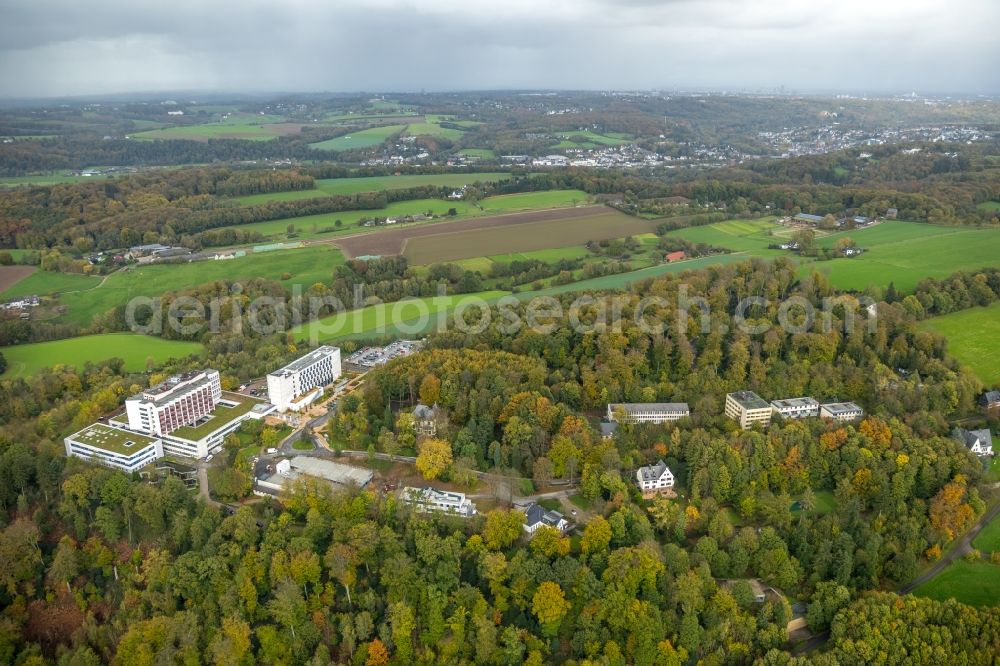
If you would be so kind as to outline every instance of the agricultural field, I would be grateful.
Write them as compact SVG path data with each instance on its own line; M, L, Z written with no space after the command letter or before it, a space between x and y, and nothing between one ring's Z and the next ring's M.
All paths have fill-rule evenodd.
M599 206L559 210L558 214L534 213L506 216L477 220L475 225L460 229L441 230L426 226L412 229L410 234L397 236L398 242L403 243L403 253L412 264L419 265L494 254L546 250L581 244L594 240L608 240L650 231L654 224ZM383 234L372 238L374 242L396 240L385 238ZM385 250L394 249L391 243L379 244Z
M256 205L272 201L300 200L338 195L348 195L373 192L405 189L424 186L439 186L458 187L476 182L494 182L510 179L510 173L493 172L489 173L410 175L327 179L317 180L315 190L300 190L252 195L234 198L243 205Z
M43 295L55 293L70 293L93 288L100 283L100 278L78 274L36 270L25 277L6 287L4 291L0 293L0 299L6 300L22 296L35 295Z
M113 333L100 335L84 336L54 341L11 346L0 348L8 363L7 371L2 376L7 379L30 376L45 367L63 365L80 367L87 362L97 362L116 357L123 359L127 370L137 372L146 370L148 358L152 358L155 364L161 364L168 359L184 357L202 352L202 345L195 342L174 341L161 338L130 333Z
M400 133L406 129L406 125L388 125L358 131L345 135L319 142L309 144L309 147L318 150L332 151L336 152L367 148L379 145L384 142L390 137Z
M297 133L301 130L302 124L282 122L283 118L278 116L254 114L235 114L221 121L202 124L170 127L133 133L129 135L132 139L145 140L156 140L182 139L206 142L210 139L236 139L269 140L279 136Z
M763 219L729 220L708 225L690 227L671 231L666 234L667 237L678 237L692 243L701 243L738 252L752 252L761 251L761 254L788 254L787 252L768 250L768 245L782 242L794 232L787 227L778 224L771 218Z
M458 151L458 154L470 157L485 159L492 159L496 158L496 153L492 149L474 148L465 148Z
M866 252L858 257L816 261L786 251L766 249L768 245L788 238L796 231L767 219L754 220L731 220L713 224L670 231L667 235L724 248L747 255L767 257L787 256L799 262L801 276L816 272L826 275L834 286L841 289L862 291L870 286L886 287L891 280L899 291L911 291L921 279L928 277L943 278L957 271L1000 265L1000 230L963 227L947 227L903 221L887 221L869 228L829 233L817 232L817 247L833 248L837 241L845 237L853 239Z
M973 547L985 554L995 552L1000 552L1000 517L996 517L985 526L975 538L972 543Z
M1000 230L959 227L944 227L926 224L900 221L888 221L871 228L837 233L818 240L817 246L833 245L838 238L849 237L866 250L860 257L835 259L821 262L803 262L802 273L817 271L827 276L834 286L841 289L861 291L870 286L887 286L891 280L897 289L905 292L912 291L920 280L929 277L944 278L958 271L1000 265Z
M993 606L1000 603L1000 566L985 561L975 562L968 562L960 559L951 564L935 577L915 590L913 594L941 601L953 598L960 602L976 606Z
M380 235L427 224L426 222L395 226L390 228L382 227L360 228L357 223L363 218L380 217L397 217L420 214L446 215L453 208L456 212L455 219L520 211L556 208L573 206L587 200L587 194L578 190L556 190L489 197L478 202L475 206L464 200L424 199L395 202L384 208L336 212L241 225L235 228L257 231L268 237L285 237L291 224L298 239L318 239L378 232ZM341 220L341 227L336 227L336 220Z
M416 334L425 330L426 326L441 317L446 317L455 307L465 303L496 300L507 293L502 291L485 291L477 293L403 300L391 303L373 305L328 316L293 328L290 332L294 340L306 339L310 342L328 342L337 339L365 334L382 333L392 330L402 333ZM407 330L408 324L413 324L413 329Z
M448 127L443 127L436 123L431 122L409 124L406 129L406 134L412 136L429 136L437 138L442 138L454 141L460 138L465 134L464 130Z
M93 318L136 297L155 297L169 291L176 291L218 280L249 280L258 277L280 281L286 286L300 284L307 288L317 282L329 282L334 267L344 262L341 252L329 246L312 247L254 254L234 260L136 266L110 274L102 283L100 278L90 278L89 289L76 291L71 298L60 299L68 311L62 318L71 323L88 324ZM16 290L26 293L45 294L55 290L38 290L25 292L23 285L41 273L36 273L16 285ZM287 280L280 279L286 273L290 276Z
M6 177L0 178L0 187L14 187L22 185L49 185L99 180L106 178L106 176L89 176L75 175L70 173L60 172L62 173L32 175L28 176Z
M974 372L984 384L989 386L1000 385L1000 302L984 307L977 307L927 319L919 323L919 328L940 334L947 339L947 352Z
M30 276L36 270L35 266L13 265L11 266L0 266L0 293L3 293L12 288L19 282Z

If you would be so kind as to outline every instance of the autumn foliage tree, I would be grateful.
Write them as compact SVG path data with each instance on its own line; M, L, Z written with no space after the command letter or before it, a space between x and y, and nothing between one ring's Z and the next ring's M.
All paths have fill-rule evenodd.
M439 439L426 439L419 446L419 452L416 458L416 466L425 479L432 480L441 476L451 467L453 460L452 447L447 441Z

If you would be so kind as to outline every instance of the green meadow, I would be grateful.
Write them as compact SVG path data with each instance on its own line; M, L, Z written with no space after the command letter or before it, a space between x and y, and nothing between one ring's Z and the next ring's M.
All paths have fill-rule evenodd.
M138 132L129 135L132 139L147 140L162 139L160 140L179 139L195 140L222 139L227 138L236 139L269 140L287 132L278 125L284 120L280 116L253 114L235 114L228 118L217 122L177 126Z
M9 364L3 378L27 377L46 367L61 365L79 367L88 362L97 362L115 357L122 358L128 371L145 371L148 359L152 358L155 364L161 364L171 358L179 358L202 352L202 345L198 343L168 340L162 338L126 333L107 334L77 337L61 340L4 347L0 349Z
M984 553L1000 552L1000 516L989 522L975 538L972 543L973 547Z
M900 291L912 291L920 280L930 277L941 279L961 270L969 270L1000 265L1000 230L962 227L945 227L927 224L901 221L888 221L871 228L837 233L818 240L820 246L832 246L838 238L849 237L866 250L860 257L835 259L828 261L803 263L802 273L816 271L827 276L834 286L841 289L861 291L870 286L886 287L891 280Z
M333 268L344 261L342 252L326 245L303 248L257 253L231 260L170 264L136 265L109 275L102 285L100 278L73 277L89 280L85 284L77 282L77 291L61 290L66 295L59 300L68 308L63 320L73 323L89 324L95 315L99 315L136 297L155 297L169 291L177 291L218 280L247 281L257 277L279 281L285 285L300 284L307 288L318 282L330 283ZM30 289L24 285L43 273L37 272L15 285L13 290L23 294L32 293L43 294L58 290ZM289 274L289 279L281 280L284 274Z
M406 129L406 125L387 125L353 132L349 134L319 142L309 144L309 147L318 150L332 151L336 152L367 148L379 145L392 136L400 133Z
M468 157L474 157L482 159L492 159L496 157L496 153L492 149L474 148L465 148L458 151L458 154L464 155Z
M510 173L490 172L492 173L409 175L327 179L317 180L315 189L260 194L234 198L244 205L255 205L273 201L299 200L338 195L346 195L413 188L432 185L437 186L458 187L476 182L493 182L510 179Z
M985 385L1000 385L1000 302L984 307L977 307L927 319L919 323L919 328L940 334L947 339L947 349L948 353L972 370Z
M436 322L439 316L444 322L456 307L466 303L472 304L483 300L488 301L496 300L507 293L502 291L484 291L477 293L403 300L392 303L372 305L324 317L318 320L297 326L290 331L293 339L314 342L326 342L351 336L384 334L388 330L404 334L416 334L425 330L428 323ZM413 324L412 330L407 330L407 324ZM430 318L420 322L425 315Z
M969 562L960 559L951 564L935 577L915 590L913 594L941 601L953 598L962 603L977 606L994 606L1000 604L1000 566L985 561Z
M45 295L55 293L75 292L96 287L100 282L102 278L77 274L35 270L32 274L19 281L0 294L0 298L5 300L28 295Z
M989 212L1000 212L1000 201L987 201L982 203L977 206L978 209Z

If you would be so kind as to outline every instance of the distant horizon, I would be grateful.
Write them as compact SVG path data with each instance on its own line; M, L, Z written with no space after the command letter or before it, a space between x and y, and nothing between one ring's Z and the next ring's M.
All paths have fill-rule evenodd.
M724 90L873 91L885 94L915 90L955 91L963 95L1000 95L1000 43L994 32L1000 21L1000 4L992 0L775 0L752 4L737 0L510 0L504 4L480 0L295 0L278 4L257 0L149 0L135 3L101 0L73 4L54 0L12 0L5 5L0 31L0 97L18 99L57 99L141 91L410 90L470 91L493 90L610 90L693 89Z
M574 94L595 95L605 94L694 95L833 98L842 97L857 99L900 99L908 97L940 99L971 100L975 99L1000 100L1000 91L990 93L969 91L873 90L820 88L808 89L782 89L778 86L767 88L739 88L684 86L680 87L620 88L576 88L528 87L492 88L393 90L362 89L356 90L253 90L223 89L177 89L122 91L60 95L11 96L0 93L0 103L65 102L82 103L107 101L140 102L154 102L175 101L178 105L201 104L205 100L191 99L200 95L205 98L256 101L272 100L284 97L340 97L349 98L368 95L392 97L397 96L494 94L501 95L534 94L570 95Z

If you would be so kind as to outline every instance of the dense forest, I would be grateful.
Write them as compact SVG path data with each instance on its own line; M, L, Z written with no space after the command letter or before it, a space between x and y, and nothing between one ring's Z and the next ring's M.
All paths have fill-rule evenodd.
M575 538L545 528L528 543L522 536L522 514L499 507L471 520L420 516L378 490L333 492L327 485L300 482L283 501L266 500L228 513L202 503L171 476L155 484L64 458L59 437L117 408L125 397L165 375L126 372L117 360L73 371L57 368L26 380L0 380L0 662L21 664L292 663L531 663L672 664L695 663L833 664L906 662L917 653L941 662L988 663L1000 637L998 611L865 592L907 581L984 510L977 487L983 466L947 433L943 415L970 410L982 385L945 356L943 340L917 330L907 299L946 303L964 291L983 299L1000 294L996 273L931 283L899 303L881 303L874 331L862 315L846 324L849 301L833 312L833 333L816 325L801 332L742 333L729 313L735 298L760 293L774 302L794 294L814 304L833 293L819 275L797 282L792 265L781 260L725 266L684 275L690 297L705 299L683 324L673 310L682 280L674 275L647 282L625 297L623 326L577 331L561 323L550 332L444 332L430 337L428 351L393 362L371 374L363 392L342 400L331 427L335 446L418 454L418 467L429 477L463 484L469 470L483 469L542 485L559 478L575 481L595 514ZM725 391L749 387L770 398L797 395L857 400L869 414L854 425L777 420L764 431L741 431L719 414ZM301 353L290 336L225 333L209 338L205 357L162 368L162 373L206 365L221 368L228 389ZM602 440L593 429L593 415L616 400L687 400L693 415L671 426L621 427L615 440ZM754 601L749 576L805 601L810 627L831 632L828 647L810 656L793 658L785 651L791 608L782 596ZM637 465L661 458L676 470L685 501L641 502L628 478ZM445 419L435 438L417 442L406 414L416 400L439 404ZM663 333L640 329L631 317L639 294L662 296ZM775 322L774 306L750 312L754 323ZM833 497L830 512L814 512L819 493ZM399 269L388 263L377 270L389 277ZM261 281L255 292L280 288Z

